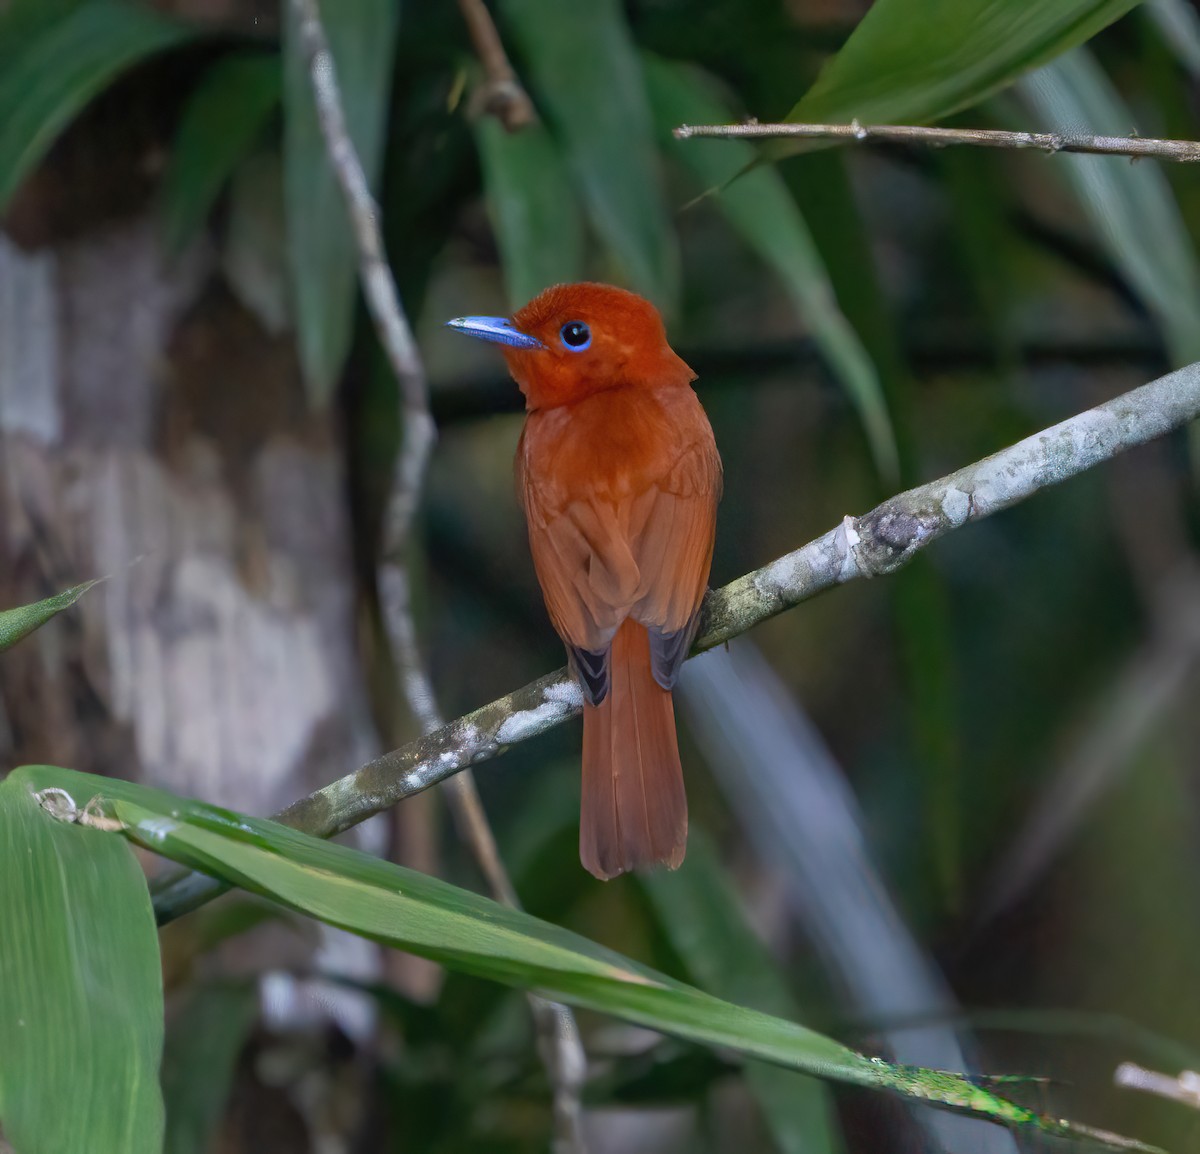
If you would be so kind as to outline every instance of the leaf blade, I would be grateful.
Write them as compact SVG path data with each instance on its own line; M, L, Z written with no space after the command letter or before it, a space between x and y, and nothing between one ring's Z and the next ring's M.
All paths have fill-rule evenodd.
M475 119L473 129L481 163L488 208L500 251L510 305L515 310L549 285L582 279L584 248L583 224L567 169L556 142L542 124L530 124L518 132L508 133L496 118L486 116Z
M1136 0L998 0L876 0L842 49L824 66L815 83L787 115L787 121L822 123L926 123L966 108L1013 82L1022 74L1081 44L1138 4ZM802 150L803 145L784 141L768 151L776 158Z
M331 164L318 119L308 62L300 39L294 5L285 5L284 36L284 194L296 333L301 363L311 403L318 408L329 402L352 341L358 258L346 206ZM371 187L378 185L399 9L391 0L341 0L323 6L322 15L341 95L347 130Z
M528 78L563 150L595 228L620 263L630 287L653 299L668 316L676 311L679 292L679 262L674 229L666 208L641 64L618 0L599 0L583 5L566 5L553 0L504 0L499 10L527 62Z
M157 1154L162 1145L163 1113L157 1073L162 1046L163 1008L157 937L145 879L129 845L110 835L64 825L43 811L26 783L12 775L0 784L0 918L6 930L0 956L0 1126L14 1149L49 1154Z
M702 988L725 999L753 1005L777 1016L796 1018L798 1009L768 954L748 926L731 885L706 837L692 832L687 859L678 871L647 874L639 878L670 940ZM750 1063L744 1073L782 1154L819 1154L843 1149L831 1120L832 1104L826 1091L819 1084L763 1063Z
M56 137L96 94L126 69L149 56L181 45L198 36L198 30L135 6L97 1L80 7L29 37L0 75L0 212L4 209L24 179L39 162Z
M59 613L72 606L101 579L94 579L71 588L61 593L36 603L0 612L0 653L9 648L33 632Z
M732 111L713 95L700 74L684 66L656 58L647 59L646 73L652 105L665 145L694 176L700 188L720 188L714 204L751 249L774 270L859 415L880 477L890 484L898 481L899 461L895 435L877 369L858 336L839 307L825 266L800 210L778 173L767 167L752 168L756 150L747 142L732 140L674 140L670 128L684 122L715 123L731 119Z
M1149 160L1133 164L1102 157L1069 155L1060 157L1061 169L1088 219L1099 243L1105 248L1157 320L1164 333L1174 364L1188 364L1200 357L1200 334L1194 321L1200 310L1200 262L1173 194L1157 162ZM1085 123L1092 132L1124 134L1135 119L1091 54L1081 48L1021 81L1018 94L1046 131L1069 130Z
M54 786L70 792L78 805L98 797L134 841L153 851L225 879L335 926L424 956L453 968L626 1019L700 1044L731 1048L743 1054L821 1077L898 1092L919 1100L1065 1136L1081 1136L1083 1128L1037 1115L959 1077L936 1071L894 1066L862 1055L803 1026L714 998L557 926L429 877L337 844L319 841L276 823L251 818L129 783L48 767L24 767L11 777L35 788ZM1147 1149L1113 1137L1117 1148Z
M163 243L168 254L177 255L197 233L220 193L261 132L282 97L281 63L277 56L257 53L238 53L220 60L209 70L187 104L177 132L162 189Z

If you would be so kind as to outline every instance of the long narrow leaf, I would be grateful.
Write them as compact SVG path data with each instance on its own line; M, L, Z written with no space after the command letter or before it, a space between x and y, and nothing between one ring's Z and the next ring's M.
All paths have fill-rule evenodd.
M115 3L96 2L83 5L28 39L0 73L0 212L64 127L111 81L130 66L147 57L185 43L197 35L197 30L139 7Z
M584 250L583 222L560 148L542 124L533 124L509 134L495 117L478 117L473 125L481 162L488 209L497 238L511 307L515 310L547 286L581 279Z
M702 1044L721 1047L824 1078L895 1091L915 1099L1062 1136L1090 1136L1084 1128L1040 1116L958 1076L930 1070L896 1066L862 1056L839 1043L796 1024L726 1002L678 982L559 927L431 878L339 845L316 840L287 827L192 802L140 786L51 767L26 767L12 776L25 787L65 789L79 806L91 801L121 824L127 835L143 847L263 895L324 922L437 961L443 965L615 1016ZM1127 1140L1105 1135L1103 1140L1116 1148L1147 1149Z
M293 5L287 3L285 19L284 130L285 201L288 245L295 302L295 322L301 362L311 402L318 407L328 402L351 346L358 255L344 202L319 125L308 64L300 44ZM348 131L371 184L375 182L381 162L399 6L392 0L326 0L320 8L334 61Z
M1180 366L1200 358L1200 270L1194 246L1165 177L1154 160L1134 164L1102 157L1071 155L1057 158L1096 236L1162 326L1174 362ZM1045 130L1127 133L1135 120L1091 54L1082 48L1025 79L1018 88L1021 97Z
M557 0L502 0L499 10L525 58L526 70L541 107L564 150L595 227L616 258L630 286L648 296L669 313L675 311L680 286L675 231L666 210L641 62L618 0L591 0L583 4L565 4Z
M52 597L36 603L0 612L0 652L4 651L34 631L60 612L74 605L80 597L97 583L97 579L78 585Z
M0 783L0 1079L0 1132L18 1154L158 1154L162 1144L163 1113L157 1073L162 1048L163 1008L157 936L145 880L130 846L110 835L68 827L45 812L34 797L28 781L12 776Z
M248 53L225 57L211 68L187 105L175 140L163 187L163 220L164 248L173 255L181 251L197 232L240 161L244 159L281 100L281 62L274 54Z
M723 122L731 118L730 109L717 99L701 73L687 66L648 57L645 69L654 113L664 143L697 180L699 189L722 188L714 203L757 255L774 270L862 419L875 464L882 478L891 485L899 478L896 441L876 368L855 332L839 308L824 264L799 208L778 173L767 167L756 168L734 182L733 177L752 166L756 151L749 143L733 140L674 140L670 130L677 124Z
M643 885L670 940L701 987L721 997L750 1004L778 1016L795 1017L796 1006L766 950L758 942L710 843L700 833L691 833L687 860L679 871L659 871L643 876ZM831 1122L832 1106L828 1093L816 1082L799 1078L771 1065L751 1063L746 1067L746 1078L782 1154L816 1154L842 1149Z
M232 1087L237 1058L256 1021L259 1009L257 988L253 982L206 984L193 989L183 1010L173 1018L166 1039L161 1078L166 1111L164 1154L204 1154L211 1149Z
M876 0L841 51L826 65L813 86L787 116L791 121L887 123L923 122L943 117L977 102L1004 87L1026 72L1081 44L1136 5L1136 0Z

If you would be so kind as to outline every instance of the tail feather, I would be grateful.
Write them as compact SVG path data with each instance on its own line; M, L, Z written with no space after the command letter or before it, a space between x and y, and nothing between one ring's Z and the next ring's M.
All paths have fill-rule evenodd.
M655 681L652 670L649 638L645 627L626 618L613 640L610 662L610 690L601 704L584 708L583 769L580 847L581 862L596 878L607 879L633 869L662 864L675 869L684 859L687 831L687 809L671 694Z

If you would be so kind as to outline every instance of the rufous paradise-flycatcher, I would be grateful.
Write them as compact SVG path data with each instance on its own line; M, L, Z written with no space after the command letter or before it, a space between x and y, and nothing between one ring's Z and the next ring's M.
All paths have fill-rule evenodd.
M510 318L471 316L449 321L451 328L500 345L512 375L525 397L527 414L516 457L517 490L525 511L533 560L552 623L563 640L584 700L580 853L584 867L602 880L639 867L681 864L686 849L687 811L671 693L694 636L711 566L722 470L711 427L690 383L696 376L668 344L662 319L652 304L631 292L603 284L583 283L550 287Z

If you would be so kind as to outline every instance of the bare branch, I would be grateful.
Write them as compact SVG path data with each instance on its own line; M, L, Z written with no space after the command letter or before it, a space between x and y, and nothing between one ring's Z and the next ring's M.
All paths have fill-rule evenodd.
M861 518L849 517L819 538L709 594L694 654L727 642L756 625L840 583L895 572L938 537L1008 507L1128 450L1180 427L1200 416L1200 366L1197 362L1075 416L947 476L892 497ZM541 733L581 712L582 694L562 668L372 762L300 800L279 815L277 820L318 837L330 837L470 766L500 754L506 747ZM220 890L219 883L192 875L156 895L160 922L192 910Z
M378 213L359 158L347 131L334 62L315 0L292 0L308 65L328 156L342 190L358 248L361 285L380 339L399 385L403 412L403 431L384 522L378 581L384 623L408 707L426 734L444 727L433 686L420 654L412 610L407 558L409 541L436 436L425 370L385 254ZM567 1008L529 994L541 1055L553 1084L557 1151L579 1154L585 1149L581 1121L581 1092L587 1066L572 1013ZM496 899L514 907L520 903L502 862L473 779L469 772L446 782L448 799L461 835L470 846ZM473 17L466 2L463 7L481 52L486 49L492 70L507 65L499 39L481 2Z
M484 82L476 95L480 111L495 116L509 133L537 122L537 112L511 66L499 35L483 0L459 0L459 5L476 53L484 70Z
M1200 162L1200 142L1152 138L1099 136L1075 133L1041 133L917 126L864 125L855 120L848 124L750 123L722 125L682 125L674 129L674 137L682 140L700 138L778 138L916 144L934 147L965 145L1012 150L1031 149L1054 154L1058 152L1147 157L1186 163Z
M1123 1062L1114 1073L1114 1084L1119 1087L1137 1090L1166 1098L1200 1110L1200 1073L1190 1070L1184 1070L1177 1077L1150 1070L1132 1062Z

